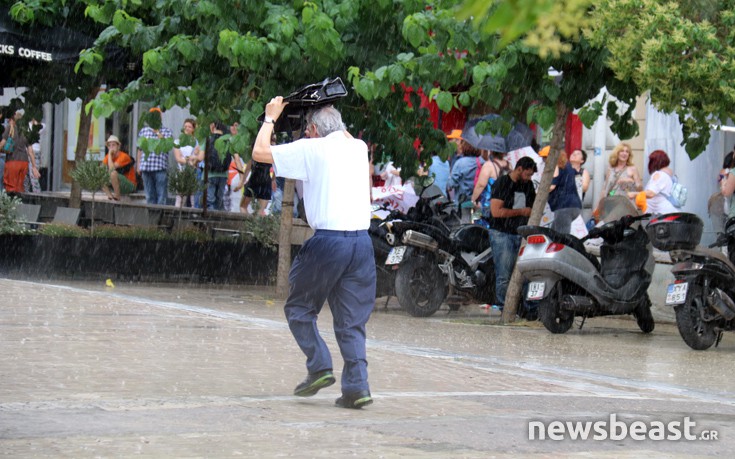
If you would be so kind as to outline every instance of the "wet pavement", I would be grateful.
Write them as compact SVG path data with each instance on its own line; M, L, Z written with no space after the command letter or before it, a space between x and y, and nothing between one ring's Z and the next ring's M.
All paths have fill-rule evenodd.
M440 311L429 319L411 318L392 300L379 299L368 326L368 359L374 404L360 411L334 408L338 384L308 399L290 395L305 373L303 359L283 319L281 300L274 299L272 289L255 287L213 288L191 286L87 283L39 283L0 279L0 457L384 457L477 458L510 456L661 457L731 456L735 443L735 380L732 376L735 334L726 334L720 346L700 353L686 347L673 324L658 324L654 333L644 336L630 319L592 319L563 335L551 335L538 322L498 326L498 316L468 305L456 312ZM638 440L622 434L638 422L646 427L649 436L657 439L656 428L665 425L670 438L686 422L696 423L689 431L697 438L714 429L718 440ZM590 432L587 440L572 440L567 429L559 441L559 428L571 428L576 420L601 428ZM319 324L338 368L340 360L331 329L331 318L326 307ZM546 440L529 440L529 424L540 421L549 427Z

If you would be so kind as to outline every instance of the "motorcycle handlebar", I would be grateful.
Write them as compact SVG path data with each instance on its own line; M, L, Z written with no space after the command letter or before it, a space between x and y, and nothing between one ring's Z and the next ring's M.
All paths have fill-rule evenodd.
M720 233L716 241L709 245L708 248L721 247L727 244L728 242L728 237L725 233Z
M609 231L623 230L631 226L633 223L650 218L653 215L649 213L635 216L631 215L626 215L617 220L609 222L601 227L592 228L582 240L585 241L589 239L594 239L600 237L606 237Z

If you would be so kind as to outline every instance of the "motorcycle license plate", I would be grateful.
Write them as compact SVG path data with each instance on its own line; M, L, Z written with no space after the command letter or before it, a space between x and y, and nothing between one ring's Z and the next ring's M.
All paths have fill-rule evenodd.
M392 248L387 257L385 264L388 265L392 265L399 264L402 260L406 250L408 246L397 246Z
M543 299L544 292L545 288L545 282L530 282L528 288L527 296L527 300L538 300Z
M669 284L667 289L667 293L665 301L665 304L672 305L681 304L685 302L688 289L688 283L676 283L674 284Z

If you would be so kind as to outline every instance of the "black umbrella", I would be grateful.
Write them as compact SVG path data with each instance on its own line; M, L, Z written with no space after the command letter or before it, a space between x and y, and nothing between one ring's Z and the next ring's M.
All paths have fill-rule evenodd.
M476 125L482 121L488 121L499 118L501 116L494 114L489 114L481 117L470 120L466 123L462 133L462 138L476 148L483 150L487 150L497 152L507 152L506 138L498 134L494 136L492 133L480 134L476 132Z
M504 153L526 147L531 145L533 138L533 132L528 126L518 121L508 135L494 134L491 133L481 134L476 133L476 125L482 121L490 121L500 118L500 115L494 114L490 114L467 121L461 137L476 148L495 152Z

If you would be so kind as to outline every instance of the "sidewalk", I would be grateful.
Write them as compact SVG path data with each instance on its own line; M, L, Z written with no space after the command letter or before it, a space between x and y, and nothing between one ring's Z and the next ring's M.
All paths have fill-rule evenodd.
M735 352L731 337L718 350L707 353L689 352L671 326L661 326L651 337L639 333L633 321L587 323L583 332L552 336L541 327L497 327L476 325L488 319L470 310L453 318L415 319L393 309L382 311L379 303L369 325L368 351L374 404L360 411L335 408L339 383L308 399L292 396L293 387L304 377L304 361L282 316L282 301L272 299L270 289L243 288L238 290L168 286L80 284L58 286L0 279L0 376L0 450L9 457L166 457L375 457L478 458L541 454L548 456L575 454L599 457L679 456L725 453L735 445L731 434L735 425L735 386L727 376L712 376ZM647 420L694 413L701 426L718 427L725 438L718 442L528 442L527 421L535 419L603 417L612 411ZM331 319L326 308L319 325L334 357L338 381L340 361L331 329ZM613 346L620 352L598 362L583 360ZM725 385L716 394L708 389L710 384ZM642 364L631 368L622 356ZM710 368L703 358L713 358Z

